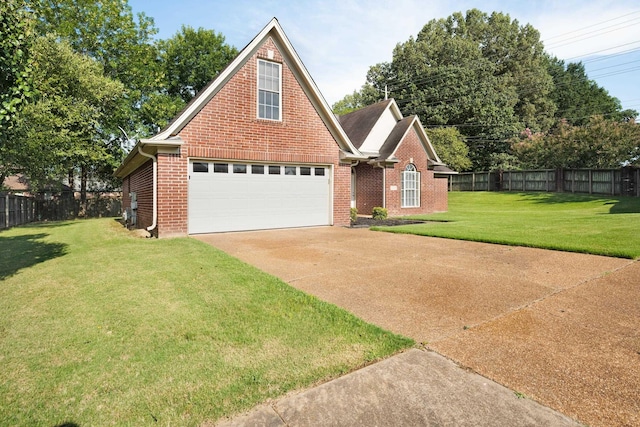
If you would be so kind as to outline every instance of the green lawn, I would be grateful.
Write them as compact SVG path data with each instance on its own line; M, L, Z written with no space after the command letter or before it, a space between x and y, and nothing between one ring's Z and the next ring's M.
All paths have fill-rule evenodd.
M415 217L435 221L422 224L393 227L377 227L376 230L494 243L571 251L635 259L640 258L640 198L579 195L560 193L508 193L486 192L450 192L449 197L449 212Z
M0 232L0 419L3 425L34 425L51 426L67 423L86 425L196 425L241 412L267 399L335 377L413 345L413 341L389 333L361 321L345 311L306 294L199 241L188 238L162 240L134 238L112 219L104 219L31 225Z

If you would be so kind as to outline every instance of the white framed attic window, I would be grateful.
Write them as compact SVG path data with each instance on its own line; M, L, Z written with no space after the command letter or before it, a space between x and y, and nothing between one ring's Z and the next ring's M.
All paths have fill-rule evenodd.
M414 164L408 164L403 172L401 172L401 208L416 207L420 207L420 175Z
M258 118L277 121L281 120L281 65L277 63L258 59Z

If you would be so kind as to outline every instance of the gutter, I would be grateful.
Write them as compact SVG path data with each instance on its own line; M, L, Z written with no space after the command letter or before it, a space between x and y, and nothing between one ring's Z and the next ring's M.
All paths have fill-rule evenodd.
M139 154L145 157L152 159L153 163L153 209L152 224L145 229L151 233L157 226L157 157L142 151L142 144L138 144L138 150Z

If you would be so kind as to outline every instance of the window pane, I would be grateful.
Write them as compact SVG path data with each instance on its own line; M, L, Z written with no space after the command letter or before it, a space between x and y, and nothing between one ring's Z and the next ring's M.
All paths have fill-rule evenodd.
M294 166L285 166L285 175L296 175L296 167Z
M259 90L258 99L258 117L261 118L275 120L280 120L280 64L259 60L258 75L258 86Z
M247 172L247 165L241 164L234 164L233 167L233 173L236 174L246 174Z
M228 167L229 165L225 163L214 163L214 173L228 173Z
M279 166L271 166L270 164L269 169L269 174L271 175L280 174L281 172L281 167Z
M264 174L264 166L262 165L253 165L251 166L252 174Z
M324 176L325 174L325 168L315 168L315 175L318 176Z
M311 168L309 167L300 167L300 175L311 175Z
M209 168L208 169L209 164L206 162L194 162L193 165L193 172L208 172Z

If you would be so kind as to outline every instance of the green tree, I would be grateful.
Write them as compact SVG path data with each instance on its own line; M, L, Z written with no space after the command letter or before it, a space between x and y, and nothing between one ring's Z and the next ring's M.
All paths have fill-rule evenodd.
M20 150L11 136L14 120L20 109L29 99L33 94L32 75L32 61L30 55L31 45L34 37L33 28L33 21L22 0L5 0L0 5L0 188L8 175L18 172L21 168L17 161Z
M120 145L112 139L113 130L106 126L107 118L124 94L124 88L121 83L105 76L101 65L89 57L76 53L68 43L58 41L55 34L37 38L33 45L32 52L34 61L33 76L38 95L23 108L17 118L12 136L21 149L18 162L34 186L38 187L53 180L58 181L67 176L70 170L79 170L84 179L89 171L99 169L107 165L112 167L120 159L116 154Z
M383 98L385 93L394 98L405 115L418 114L425 126L455 126L465 138L474 170L493 169L515 160L510 152L509 139L526 127L540 132L548 130L554 123L555 105L550 96L553 84L538 31L530 25L522 25L505 14L495 12L489 15L473 8L464 14L458 12L444 19L432 20L425 25L416 37L395 46L392 62L373 65L367 75L367 82L361 91L344 98L337 107L372 103Z
M181 97L185 103L190 101L195 95L220 73L238 53L237 49L225 43L225 37L220 33L202 28L194 29L192 27L183 25L180 31L170 39L159 42L162 67L167 83L166 88L169 95Z
M522 26L507 15L493 12L490 16L474 8L465 14L455 13L446 19L432 20L423 27L418 36L396 47L391 65L397 80L391 86L391 91L405 113L418 114L425 125L457 126L467 138L474 170L493 169L495 154L508 153L509 147L508 139L525 127L546 131L552 124L554 106L548 96L552 88L552 81L546 70L542 45L537 31L529 25Z
M594 81L589 79L582 63L566 63L554 57L547 57L548 70L554 81L554 88L551 94L551 98L557 106L556 119L564 119L569 123L575 125L586 125L593 115L602 115L610 119L618 121L623 120L628 120L637 116L637 111L629 110L623 110L620 102L617 98L610 96L608 92Z
M157 32L153 19L140 12L135 17L127 0L27 0L38 18L37 29L40 35L55 33L69 42L74 51L89 56L101 64L107 77L119 80L126 89L126 95L107 119L127 129L132 137L147 136L150 131L141 118L140 108L162 83L162 76L158 59L158 52L153 37Z
M428 136L441 160L454 170L459 171L466 171L470 169L472 165L468 155L468 146L464 143L464 138L458 130L452 127L443 127L439 128L431 128L426 130Z
M512 149L526 168L617 168L629 164L640 164L640 126L632 121L616 121L608 120L601 116L592 116L587 124L580 126L575 126L564 120L560 121L556 127L547 134L523 132L518 139L513 141Z
M237 49L225 43L225 39L223 35L214 31L201 28L196 30L188 26L182 26L181 31L176 33L171 39L157 41L158 59L157 64L161 79L155 91L146 98L140 109L140 119L144 126L152 133L158 132L162 128L201 90L222 71L227 64L238 54Z

